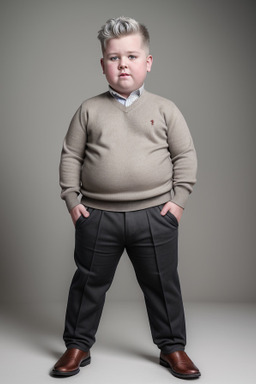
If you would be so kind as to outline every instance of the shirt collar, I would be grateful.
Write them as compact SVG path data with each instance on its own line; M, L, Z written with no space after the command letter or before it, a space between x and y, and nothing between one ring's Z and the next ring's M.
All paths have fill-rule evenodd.
M122 96L112 88L111 87L110 85L109 87L109 91L112 96L117 99L121 99L126 100L130 98L132 96L138 95L136 96L140 97L144 89L144 83L140 88L134 91L129 95L127 99Z

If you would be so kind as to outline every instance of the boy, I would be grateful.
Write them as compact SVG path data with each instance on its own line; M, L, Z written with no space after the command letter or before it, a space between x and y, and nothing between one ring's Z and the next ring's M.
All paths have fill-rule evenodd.
M75 258L77 269L71 284L67 308L64 338L67 350L55 365L51 373L56 376L70 376L78 373L80 367L90 363L90 349L94 342L104 303L105 295L111 284L119 260L125 248L134 267L138 281L143 291L147 308L153 340L160 350L160 364L169 368L174 376L187 379L199 378L200 372L184 351L186 341L184 312L177 269L177 241L178 227L186 201L196 180L196 155L192 139L183 116L172 102L144 90L144 81L152 65L152 57L149 53L149 36L146 27L129 18L122 17L108 20L99 33L103 56L101 65L109 85L109 91L85 101L75 113L64 141L60 165L60 183L62 190L61 196L65 201L76 229ZM81 193L81 201L77 200Z

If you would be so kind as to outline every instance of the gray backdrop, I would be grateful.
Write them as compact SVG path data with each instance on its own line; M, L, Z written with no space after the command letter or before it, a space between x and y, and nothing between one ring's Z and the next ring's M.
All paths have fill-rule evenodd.
M231 301L256 301L255 268L255 94L255 1L167 0L90 0L3 0L1 4L0 18L1 38L1 142L0 156L1 166L1 242L0 299L7 302L44 301L66 301L70 281L75 269L73 260L74 228L64 203L59 197L58 168L62 143L72 115L83 100L106 90L107 85L99 64L101 54L96 32L108 18L123 15L131 16L148 26L151 36L151 52L154 58L153 68L146 81L146 89L173 100L183 112L193 136L199 159L198 182L186 208L180 229L180 273L184 300ZM108 298L113 299L142 299L128 257L124 253Z

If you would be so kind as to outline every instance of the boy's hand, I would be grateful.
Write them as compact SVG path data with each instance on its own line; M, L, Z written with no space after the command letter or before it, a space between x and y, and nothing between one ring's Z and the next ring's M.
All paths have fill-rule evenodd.
M70 212L71 217L72 217L73 224L75 225L78 218L82 215L87 218L90 215L83 204L79 204L73 208Z
M178 222L180 222L183 212L184 209L176 204L170 201L169 200L164 206L161 212L161 215L165 216L168 211L170 211L176 218Z

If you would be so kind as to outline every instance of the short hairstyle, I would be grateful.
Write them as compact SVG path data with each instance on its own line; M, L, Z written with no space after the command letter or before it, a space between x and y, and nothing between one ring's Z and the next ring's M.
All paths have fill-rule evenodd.
M150 40L149 33L145 25L139 23L135 20L129 17L120 16L122 17L109 19L102 27L98 33L98 38L100 41L103 54L107 46L106 45L107 41L111 39L133 34L136 33L141 33L143 43L149 52L149 44Z

